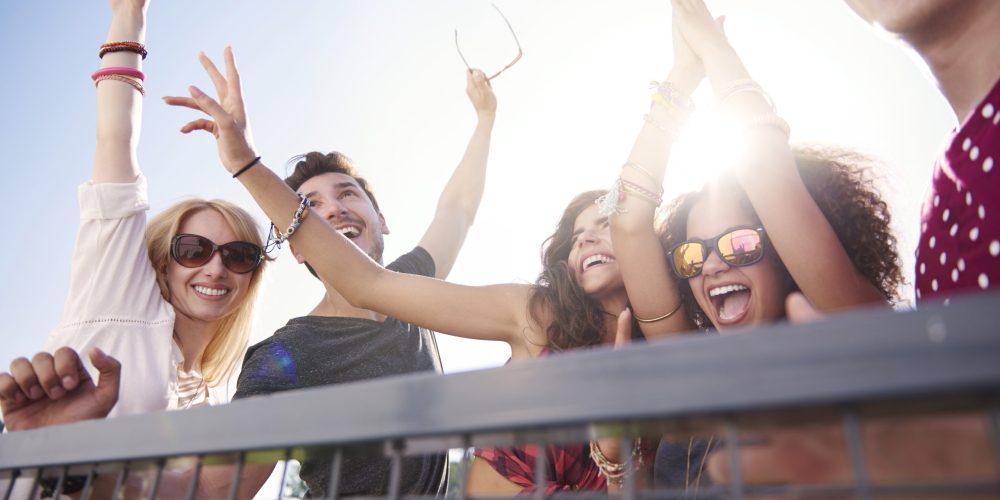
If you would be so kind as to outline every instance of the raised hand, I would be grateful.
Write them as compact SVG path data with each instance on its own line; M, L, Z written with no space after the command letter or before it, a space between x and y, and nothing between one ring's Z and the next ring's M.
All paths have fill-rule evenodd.
M117 402L118 398L121 364L95 347L90 351L89 358L100 374L96 385L85 368L77 352L67 347L62 347L53 354L43 352L35 355L30 362L25 358L18 358L11 363L10 373L0 373L0 406L7 429L11 431L31 429L89 419L105 417Z
M168 105L185 107L201 111L211 118L200 118L187 123L181 128L181 132L186 134L196 130L203 130L211 133L217 140L218 151L223 165L230 173L234 173L257 157L243 99L240 79L231 47L226 47L224 54L227 75L222 75L213 62L203 53L199 55L199 60L215 86L219 99L217 101L194 86L189 87L190 97L163 97Z
M467 72L467 85L466 92L478 116L482 118L492 118L496 115L497 101L491 85L485 74L480 70L474 69Z
M681 46L690 49L692 53L707 64L707 60L721 53L732 51L723 29L723 18L714 19L703 0L672 0L672 16L674 31L675 57L678 49L677 38L678 33L685 43Z

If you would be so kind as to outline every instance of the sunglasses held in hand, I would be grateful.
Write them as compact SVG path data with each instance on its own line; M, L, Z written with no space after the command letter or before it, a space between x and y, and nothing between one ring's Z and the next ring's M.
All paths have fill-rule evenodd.
M235 241L219 245L202 236L190 234L178 234L172 239L170 253L172 258L180 265L189 268L194 268L202 266L209 262L217 251L220 253L223 265L231 272L242 274L250 272L257 268L264 258L262 249L254 243L243 241Z
M763 227L738 226L729 229L717 236L708 240L691 239L674 246L669 253L671 266L675 274L682 279L689 279L699 275L710 253L714 249L725 263L731 266L748 266L760 261L764 254L764 245L765 233Z
M518 38L509 21L499 8L495 4L491 5L494 7L503 19L512 35L517 46L517 54L513 60L497 72L487 77L487 82L498 76L519 61L523 54ZM454 30L455 36L455 42L456 48L463 62L469 71L472 70L460 48L458 41L458 30Z

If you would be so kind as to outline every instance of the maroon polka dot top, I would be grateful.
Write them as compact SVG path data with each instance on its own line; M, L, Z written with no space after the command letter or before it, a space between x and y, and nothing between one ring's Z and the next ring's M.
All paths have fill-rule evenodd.
M935 162L931 191L922 203L920 240L916 255L916 300L941 300L963 292L1000 288L1000 80L953 135L949 146Z

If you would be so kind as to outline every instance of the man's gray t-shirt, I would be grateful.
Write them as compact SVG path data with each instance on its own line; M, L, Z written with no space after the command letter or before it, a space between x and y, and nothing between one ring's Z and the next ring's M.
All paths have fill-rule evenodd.
M427 371L441 371L439 355L431 331L391 318L381 322L358 318L306 316L292 319L271 337L251 347L245 356L234 399L291 390ZM384 457L345 451L341 470L339 495L386 495L389 477L389 462ZM445 489L447 461L445 453L404 457L400 485L402 494L443 494ZM385 267L393 271L433 277L435 266L432 257L420 246ZM304 461L300 475L309 487L311 496L325 496L329 482L330 458Z

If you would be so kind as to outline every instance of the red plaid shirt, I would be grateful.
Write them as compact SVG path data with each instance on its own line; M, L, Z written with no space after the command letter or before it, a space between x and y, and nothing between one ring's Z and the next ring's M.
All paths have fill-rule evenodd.
M606 492L607 487L605 478L589 455L589 443L564 445L546 445L546 470L544 492L547 495L558 492L579 491L593 491ZM528 445L523 448L491 448L477 449L474 455L486 461L501 475L522 488L521 494L532 493L536 491L534 472L538 451L537 445Z

